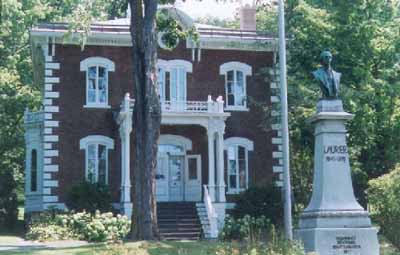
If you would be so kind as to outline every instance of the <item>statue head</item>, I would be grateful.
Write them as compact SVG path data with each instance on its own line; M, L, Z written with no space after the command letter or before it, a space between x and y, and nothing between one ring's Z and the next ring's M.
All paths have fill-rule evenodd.
M320 55L320 61L322 65L326 67L330 67L332 60L332 55L330 51L326 50L324 50Z

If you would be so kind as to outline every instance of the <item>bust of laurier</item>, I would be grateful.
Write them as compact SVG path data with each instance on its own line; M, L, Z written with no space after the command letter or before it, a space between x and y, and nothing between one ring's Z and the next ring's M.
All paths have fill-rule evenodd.
M332 58L332 54L328 51L323 51L320 56L321 67L314 71L312 73L320 88L321 88L323 99L338 99L339 90L340 84L341 73L334 71L331 66Z

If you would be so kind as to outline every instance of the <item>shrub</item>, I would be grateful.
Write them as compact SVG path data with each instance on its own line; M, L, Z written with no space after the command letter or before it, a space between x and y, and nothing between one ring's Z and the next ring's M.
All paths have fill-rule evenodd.
M283 204L281 200L281 192L279 188L274 185L270 185L263 187L252 187L247 190L239 195L236 200L236 205L231 214L234 218L239 219L245 217L245 215L249 215L256 218L263 216L270 220L274 225L282 225L282 218Z
M237 219L228 216L226 217L224 227L220 235L220 239L227 241L231 240L246 241L250 243L254 243L258 242L262 239L266 239L269 233L273 228L268 219L264 216L258 217L259 218L252 217L246 214L243 218Z
M97 210L94 215L89 213L83 212L72 214L66 214L56 215L53 219L50 214L45 214L38 219L32 222L26 237L31 240L46 241L51 240L78 239L93 242L100 242L109 241L113 242L124 239L130 230L130 220L125 216L118 215L114 217L112 213L101 213Z
M18 204L16 192L16 183L13 176L13 172L5 170L0 170L0 229L8 229L13 228L17 220L18 214Z
M300 242L296 241L291 241L287 240L281 235L276 233L273 226L270 230L269 240L263 242L259 241L255 242L231 242L233 241L219 243L216 254L219 255L229 255L233 254L252 255L305 255L304 249ZM312 255L311 253L308 255Z
M68 191L67 195L66 202L67 207L71 210L80 211L87 211L93 213L97 210L101 212L107 212L112 210L111 199L111 194L107 185L102 184L98 183L92 183L85 181L78 184L73 185Z
M63 227L63 226L48 224L34 224L36 225L32 225L26 235L26 239L31 240L36 240L41 242L46 241L65 240L70 239L74 239L73 235L68 228Z
M397 165L393 171L378 178L369 181L369 187L367 191L368 199L370 207L370 211L372 214L373 218L380 226L380 230L383 235L397 247L400 248L400 173L400 165Z

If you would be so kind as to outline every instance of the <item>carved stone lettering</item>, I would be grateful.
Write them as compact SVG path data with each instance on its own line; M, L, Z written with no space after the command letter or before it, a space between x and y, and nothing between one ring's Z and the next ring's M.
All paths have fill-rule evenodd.
M336 236L336 244L335 244L331 247L335 250L343 250L344 254L349 253L353 250L361 249L361 245L357 244L356 240L356 236Z
M324 154L344 154L348 153L348 150L346 145L329 145L324 147Z

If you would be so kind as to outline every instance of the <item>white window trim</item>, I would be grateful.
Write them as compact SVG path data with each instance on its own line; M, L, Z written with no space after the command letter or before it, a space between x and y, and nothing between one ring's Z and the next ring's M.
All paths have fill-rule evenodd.
M238 137L233 137L226 139L224 142L224 150L228 151L228 147L233 147L238 148L236 147L240 146L245 148L246 171L246 187L245 189L237 188L232 189L229 184L229 169L228 168L227 174L227 183L228 183L227 187L228 189L226 193L229 194L238 194L248 188L249 178L249 161L248 152L254 150L254 143L250 140L246 138ZM239 173L237 172L235 176L239 176ZM236 148L236 154L239 152ZM227 168L230 166L227 162ZM237 154L236 156L236 160L239 160L237 159L238 155ZM237 185L239 185L238 179L237 181ZM238 164L236 164L237 166L237 170L238 170ZM229 158L226 160L229 161Z
M236 77L236 71L241 71L243 74L243 79L244 93L246 98L247 96L247 76L251 76L252 74L252 67L249 65L245 63L235 61L231 61L223 64L220 67L219 74L225 76L225 110L230 111L249 111L248 107L247 106L247 100L245 101L243 106L237 105L228 105L228 96L227 79L227 75L228 71L234 71Z
M108 152L110 149L114 149L114 140L108 137L100 135L92 135L81 139L80 142L80 148L81 150L85 150L85 179L88 180L88 147L93 144L105 146L107 151L106 164L106 171L105 184L108 185L109 167L109 156ZM95 174L95 181L98 182L98 168ZM96 152L96 158L98 154Z
M163 86L164 86L163 90L164 94L163 93L163 98L160 99L165 102L166 92L165 88L166 78L165 74L166 72L170 72L175 68L181 68L186 72L185 77L185 79L183 83L184 89L184 93L183 97L186 101L187 99L187 73L192 73L193 71L193 66L191 62L184 60L178 59L168 60L158 59L157 64L157 70L158 68L162 69L162 73L164 76L164 82ZM180 91L179 88L177 88L177 92L179 95ZM179 73L177 78L179 84ZM177 95L178 99L181 96Z
M82 71L86 72L86 101L84 107L85 108L103 108L107 109L112 107L109 104L109 77L108 73L110 72L114 72L115 70L115 66L114 62L106 58L100 57L90 57L85 59L80 62L80 71ZM105 68L106 70L107 79L106 98L106 102L102 103L98 102L92 103L88 102L88 84L89 86L88 77L88 68L93 66L100 66Z
M185 137L177 135L173 135L168 134L164 135L160 135L159 142L157 143L162 145L165 144L165 145L169 144L181 146L183 147L185 151L191 151L192 149L192 141L189 139Z

